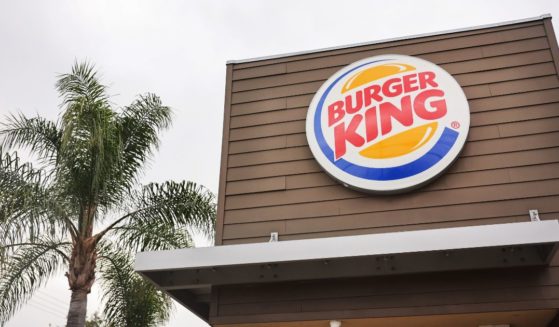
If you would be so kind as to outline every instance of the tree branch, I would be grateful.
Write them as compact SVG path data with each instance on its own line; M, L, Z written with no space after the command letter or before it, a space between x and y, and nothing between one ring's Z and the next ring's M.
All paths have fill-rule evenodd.
M149 206L151 207L146 207L130 212L116 220L103 230L98 233L93 237L96 237L98 241L99 240L108 232L114 228L120 223L126 219L142 211L144 211L152 208L155 206Z
M73 241L77 240L77 238L78 232L76 227L74 224L68 217L64 216L62 217L65 223L69 230L71 237Z

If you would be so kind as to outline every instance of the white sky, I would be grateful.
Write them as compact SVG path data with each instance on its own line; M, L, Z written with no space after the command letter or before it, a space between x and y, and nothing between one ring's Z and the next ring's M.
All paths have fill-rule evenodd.
M218 182L226 60L247 58L320 48L500 22L536 16L547 13L559 18L559 1L489 1L405 1L401 0L381 1L274 0L270 1L186 1L166 0L94 1L0 0L0 121L6 113L20 111L29 115L39 114L53 119L57 118L59 100L54 89L57 74L68 72L74 60L87 59L94 62L111 88L115 105L127 105L137 94L149 91L159 94L165 103L175 109L174 127L163 135L161 148L146 174L145 181L192 180L205 185L216 193ZM70 295L64 277L56 278L24 307L9 323L8 327L64 325ZM208 326L179 306L168 326ZM99 309L98 290L94 289L89 300L89 314Z

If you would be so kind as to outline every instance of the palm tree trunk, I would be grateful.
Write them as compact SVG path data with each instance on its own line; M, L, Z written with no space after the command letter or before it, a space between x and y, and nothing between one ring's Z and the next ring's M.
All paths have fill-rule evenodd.
M72 291L72 292L69 310L67 318L67 327L83 327L85 324L87 308L87 300L88 292L81 290Z
M95 280L95 270L97 255L95 248L97 241L94 237L89 237L85 239L80 238L74 243L69 264L69 269L66 274L72 294L67 320L67 327L84 327L87 310L87 297Z

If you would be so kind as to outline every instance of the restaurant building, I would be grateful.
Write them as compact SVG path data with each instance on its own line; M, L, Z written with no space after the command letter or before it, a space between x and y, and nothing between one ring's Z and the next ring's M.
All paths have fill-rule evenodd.
M223 139L215 247L138 253L135 269L212 326L260 327L463 326L559 326L559 257L554 254L559 237L559 73L559 50L549 14L536 18L444 32L262 58L232 61L227 64Z

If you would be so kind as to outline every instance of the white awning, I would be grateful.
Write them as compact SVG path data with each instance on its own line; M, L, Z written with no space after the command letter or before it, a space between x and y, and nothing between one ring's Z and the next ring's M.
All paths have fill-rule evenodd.
M287 241L281 241L270 243L258 243L137 253L135 269L140 273L204 318L207 318L210 288L214 285L225 285L356 277L424 272L544 265L548 264L559 241L559 224L557 220L530 222L437 229Z

